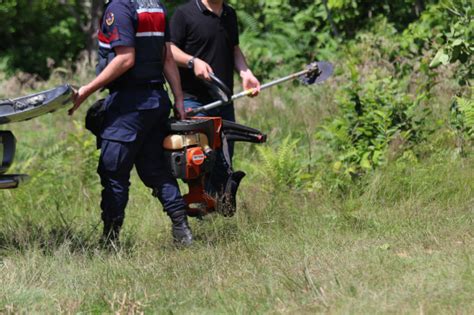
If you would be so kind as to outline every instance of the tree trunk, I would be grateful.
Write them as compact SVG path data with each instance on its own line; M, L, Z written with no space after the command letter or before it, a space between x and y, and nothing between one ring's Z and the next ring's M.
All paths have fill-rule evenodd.
M417 16L420 16L423 11L424 11L425 7L425 5L424 0L416 0L415 7L415 12Z
M86 49L88 54L89 62L93 62L95 59L97 48L97 34L103 9L104 1L102 0L91 0L90 2L89 15L89 19L88 23L84 27L86 34Z
M329 23L330 23L333 34L335 37L339 37L339 33L332 17L332 13L330 9L329 10L328 1L326 0L321 1L323 2L327 15Z
M90 63L94 62L96 56L97 46L97 33L99 26L100 20L105 2L105 0L76 0L74 4L69 4L64 0L60 0L60 3L68 6L69 11L75 18L78 24L85 35L85 49L87 60Z

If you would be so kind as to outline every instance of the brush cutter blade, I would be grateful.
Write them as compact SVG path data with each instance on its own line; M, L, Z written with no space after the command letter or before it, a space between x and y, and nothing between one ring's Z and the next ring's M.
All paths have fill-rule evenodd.
M319 62L314 62L307 66L308 72L300 77L300 81L305 84L310 85L323 82L329 78L333 73L334 68L332 64L328 62L321 61Z

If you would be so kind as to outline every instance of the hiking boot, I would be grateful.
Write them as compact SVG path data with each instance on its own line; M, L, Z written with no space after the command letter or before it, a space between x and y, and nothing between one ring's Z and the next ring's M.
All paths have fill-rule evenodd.
M175 244L187 246L191 245L193 241L192 233L188 223L186 210L181 210L173 213L169 215L171 219L172 223L172 232L173 240Z

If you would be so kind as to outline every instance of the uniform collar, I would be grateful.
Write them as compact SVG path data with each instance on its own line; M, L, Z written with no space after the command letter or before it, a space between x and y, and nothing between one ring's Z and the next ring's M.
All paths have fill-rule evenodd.
M210 14L208 13L215 14L207 8L202 2L201 0L195 0L195 2L199 10L204 14ZM224 1L223 6L223 10L221 16L223 16L227 15L228 7L226 3Z

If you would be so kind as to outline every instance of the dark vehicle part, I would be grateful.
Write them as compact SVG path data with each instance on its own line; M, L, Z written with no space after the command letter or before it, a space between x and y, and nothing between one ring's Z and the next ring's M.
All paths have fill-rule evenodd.
M261 133L259 130L229 121L223 120L223 125L222 129L226 137L227 141L232 141L236 142L238 141L242 142L261 143L265 143L267 139L267 136Z
M72 88L68 85L63 85L49 90L23 97L12 99L0 100L0 124L4 124L28 120L38 116L53 112L70 102L72 94ZM11 131L0 131L0 189L8 189L17 188L21 183L27 179L27 175L17 175L5 174L11 165L14 159L16 146L16 139Z
M179 178L186 182L189 187L189 192L184 197L188 207L188 215L200 217L216 211L226 216L232 216L236 209L236 196L239 185L245 173L238 171L234 172L230 166L229 175L224 190L215 196L211 196L205 192L205 183L214 166L217 150L226 148L225 143L229 141L242 141L256 143L264 143L267 136L255 129L224 120L219 117L197 117L189 120L173 121L169 123L169 134L164 141L165 156L174 177Z
M25 180L28 177L25 175L4 175L8 170L13 162L15 154L16 144L16 139L11 131L0 131L0 159L1 163L0 168L0 189L8 189L17 188L21 182Z
M272 81L261 86L260 90L264 90L287 81L293 80L299 78L302 83L309 85L322 82L328 79L332 75L334 68L332 64L328 62L320 61L322 62L314 62L307 66L305 70L298 72L276 80ZM247 96L251 95L254 91L254 89L250 89L234 95L231 98L228 102L222 101L224 100L219 100L201 107L194 109L186 113L189 116L194 116L199 113L204 112L216 108L227 105L234 100Z
M72 88L68 85L63 85L52 89L24 97L16 98L14 99L0 100L0 124L3 124L28 120L38 116L53 112L70 102L72 93Z

